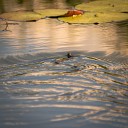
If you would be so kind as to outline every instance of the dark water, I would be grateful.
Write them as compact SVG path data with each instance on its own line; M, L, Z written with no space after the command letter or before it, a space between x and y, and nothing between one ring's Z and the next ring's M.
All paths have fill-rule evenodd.
M28 127L37 128L104 128L127 128L128 124L128 22L126 21L115 23L109 23L97 25L73 25L61 22L55 19L43 19L39 21L30 23L28 22L19 22L18 25L10 25L8 29L10 31L2 31L4 26L1 27L0 36L0 127L3 128L30 128ZM33 8L32 4L35 8L40 4L40 8L51 8L51 2L64 8L70 8L76 2L68 1L58 1L60 2L52 1L33 1L37 3L35 4L30 1L19 0L15 1L1 0L1 12L13 11L19 9ZM72 53L72 57L67 57L68 52ZM75 1L78 3L84 1ZM11 7L13 2L14 8Z

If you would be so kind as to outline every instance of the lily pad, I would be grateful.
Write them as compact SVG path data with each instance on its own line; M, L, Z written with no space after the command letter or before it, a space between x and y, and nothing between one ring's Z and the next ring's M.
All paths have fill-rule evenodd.
M79 9L92 12L128 12L128 0L99 0L95 1L87 3L80 4L76 6L76 9Z
M71 17L63 17L58 19L61 21L71 23L102 23L106 22L119 21L123 20L128 19L128 15L124 13L112 13L114 12L108 13L101 13L97 12L99 13L89 12L87 12L82 15L75 16Z
M43 17L47 17L56 16L65 15L63 14L67 13L68 10L66 9L47 9L43 10L35 10L33 11L39 14Z
M59 18L59 20L70 23L102 23L107 22L118 21L127 20L128 18L128 0L99 0L95 1L87 3L80 4L76 6L76 9L83 10L86 12L82 15L75 16L69 17L65 17Z
M18 11L14 12L10 12L1 14L0 17L1 18L8 20L19 21L35 21L41 19L42 16L34 12L26 11Z
M11 12L0 14L0 18L6 19L6 20L21 21L36 21L42 18L49 17L49 16L53 16L62 15L66 13L67 12L66 8L65 10L63 9L47 9L43 10L34 10L33 12L31 11L21 11Z

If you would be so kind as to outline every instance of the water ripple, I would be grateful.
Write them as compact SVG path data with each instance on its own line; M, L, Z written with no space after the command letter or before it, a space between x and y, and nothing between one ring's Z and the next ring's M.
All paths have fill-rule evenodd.
M126 58L124 63L116 62L108 59L110 57L106 57L107 59L89 55L85 53L71 53L74 56L68 57L66 53L61 53L53 55L47 54L43 58L41 54L35 55L27 55L20 57L12 57L1 59L0 72L0 91L1 95L0 102L2 102L0 108L10 111L14 110L18 113L18 109L22 110L22 115L27 112L29 115L32 110L39 110L44 112L43 109L49 111L53 110L53 117L47 117L49 122L56 122L60 123L63 121L79 120L81 125L85 126L85 122L89 121L90 123L99 125L103 123L104 124L113 127L126 128L127 124L128 107L128 80L127 82L128 74L127 70ZM19 125L21 126L27 125L25 121L22 121L17 124L9 124L13 122L4 117L7 120L5 125L10 125L15 126ZM61 111L62 115L58 113L57 110ZM38 118L37 122L42 121ZM44 115L49 116L48 113ZM3 112L1 116L3 117ZM7 112L6 115L11 116L7 114Z

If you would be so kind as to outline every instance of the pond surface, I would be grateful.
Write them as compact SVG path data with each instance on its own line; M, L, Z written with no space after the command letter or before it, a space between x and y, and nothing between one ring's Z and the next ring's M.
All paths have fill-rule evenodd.
M115 23L106 23L97 25L81 24L78 25L74 24L69 24L61 22L56 19L43 19L36 22L16 22L10 21L10 23L18 23L15 25L9 25L8 30L10 31L2 31L5 26L1 24L0 33L0 128L27 128L29 127L34 128L81 128L85 127L90 128L127 128L128 124L128 35L128 22L126 21ZM33 8L52 8L54 4L58 8L70 8L76 4L84 1L76 0L75 2L63 0L58 2L54 0L45 1L41 0L29 0L31 1L23 0L12 0L11 2L7 0L1 0L0 6L1 8L0 13L4 12L20 10L29 10ZM67 55L71 52L71 56ZM12 9L12 4L14 5Z

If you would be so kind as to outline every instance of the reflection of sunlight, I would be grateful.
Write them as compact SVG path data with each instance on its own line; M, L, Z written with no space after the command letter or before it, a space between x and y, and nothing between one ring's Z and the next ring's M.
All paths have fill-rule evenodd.
M63 24L56 20L51 20L47 19L45 20L41 20L37 22L31 23L20 23L20 25L15 27L13 25L12 29L13 33L7 33L9 34L5 36L12 39L17 39L17 41L14 41L13 45L11 44L7 44L11 47L20 51L25 51L46 52L52 52L72 50L85 51L93 52L94 51L104 51L107 53L119 52L127 55L127 51L125 45L122 44L123 47L118 48L120 41L118 37L118 33L116 33L116 26L110 24L102 27L103 26L88 25L90 26L84 25L69 25L65 23ZM122 39L122 43L127 41Z
M9 29L13 32L5 33L7 34L2 34L4 41L7 42L5 46L3 46L3 52L7 53L7 52L21 54L31 52L45 52L76 51L74 50L81 51L87 51L91 52L98 51L103 51L109 54L116 52L118 52L122 54L127 55L128 53L127 47L128 47L127 43L128 41L126 37L124 37L124 33L127 37L127 30L124 30L118 26L110 23L98 25L72 25L58 21L55 19L43 19L39 21L31 23L18 23L21 25L13 25L9 26ZM2 5L6 11L24 10L30 10L38 8L42 8L44 9L45 7L50 8L56 6L56 8L66 8L66 4L67 3L62 0L48 1L44 0L44 1L40 0L22 1L19 3L14 0L11 1L13 2L7 2L9 1L6 0L2 1L3 5ZM13 4L14 8L11 8ZM8 51L5 50L7 49Z
M83 118L87 117L89 121L89 117L92 116L93 116L100 110L96 111L98 110L89 110L91 111L86 111L86 113L78 114L68 114L58 115L53 119L50 121L59 121L68 120L76 118L80 118L85 117Z
M85 105L87 106L83 105L77 105L63 104L37 104L33 105L27 104L29 105L25 104L21 105L23 104L19 104L18 107L20 108L24 107L29 108L46 108L44 107L51 108L60 108L75 109L83 109L87 110L85 109L90 110L94 110L98 111L105 110L105 108L100 106L89 106Z
M103 112L105 113L101 113L101 114L97 116L96 114L96 116L92 116L92 117L88 119L93 120L93 122L98 123L102 123L102 124L106 122L108 122L110 124L111 123L113 126L119 126L115 124L113 124L110 122L117 122L121 124L124 123L122 124L127 124L127 120L123 120L119 118L120 116L121 118L122 114L113 112L114 113L110 112ZM123 126L124 125L121 126L122 128ZM123 127L125 128L126 128L128 127Z
M36 76L49 75L51 74L52 76L53 71L40 71L38 72L34 72L26 74L25 76Z

